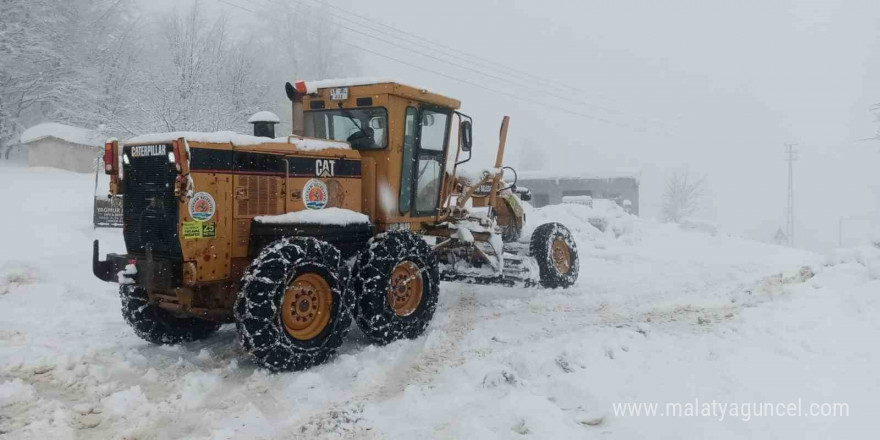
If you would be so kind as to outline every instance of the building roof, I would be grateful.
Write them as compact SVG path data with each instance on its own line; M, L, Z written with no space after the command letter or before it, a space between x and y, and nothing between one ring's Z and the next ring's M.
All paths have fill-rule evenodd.
M633 179L638 183L641 176L641 169L625 169L619 168L607 171L567 171L545 170L517 171L518 180L523 181L546 180L588 180L605 179L626 178Z
M51 137L59 139L75 144L90 146L103 146L106 138L96 131L52 122L38 124L31 127L24 131L20 137L21 144L32 142Z

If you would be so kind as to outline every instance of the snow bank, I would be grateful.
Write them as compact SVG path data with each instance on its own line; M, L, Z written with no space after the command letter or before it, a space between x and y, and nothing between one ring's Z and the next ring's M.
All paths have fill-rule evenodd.
M681 219L678 223L680 227L684 230L697 231L713 235L718 232L718 225L712 222L700 219L686 217Z
M259 137L227 131L219 132L174 132L139 135L124 142L128 144L140 144L169 143L176 139L183 138L190 142L211 143L229 143L236 146L245 146L272 143L288 143L293 145L300 151L317 151L327 149L350 149L350 144L343 142L294 136L274 138Z
M583 195L585 196L562 196L562 204L578 204L587 206L592 207L593 203L593 198L590 196Z
M865 267L869 276L873 279L880 280L880 248L876 245L863 245L855 247L835 250L832 254L827 257L826 264L831 265L857 264Z
M353 224L362 224L371 223L368 216L351 210L334 207L316 210L306 210L291 212L280 215L255 217L255 221L266 224L311 224L326 225L345 226Z
M606 234L608 238L615 238L633 230L635 224L640 219L627 213L613 201L602 199L592 199L592 206L578 203L569 203L558 205L550 205L536 209L526 202L522 204L526 213L526 224L523 229L522 240L528 240L535 228L542 224L552 222L560 223L567 227L574 235L578 243L593 241Z
M96 131L52 122L35 125L27 129L20 135L20 143L27 143L50 137L61 139L71 143L88 146L103 146L106 138Z

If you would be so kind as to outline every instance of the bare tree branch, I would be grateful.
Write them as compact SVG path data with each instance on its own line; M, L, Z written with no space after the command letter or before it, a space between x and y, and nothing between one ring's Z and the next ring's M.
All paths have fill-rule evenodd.
M661 211L661 218L663 221L678 222L683 218L693 215L700 208L706 194L706 176L697 176L692 174L686 167L677 171L667 180L662 198Z

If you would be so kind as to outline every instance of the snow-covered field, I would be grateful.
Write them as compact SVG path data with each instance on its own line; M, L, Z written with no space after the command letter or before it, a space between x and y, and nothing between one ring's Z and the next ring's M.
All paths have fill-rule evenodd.
M332 362L301 373L269 374L256 369L238 346L232 325L207 341L161 348L139 340L123 321L115 285L100 282L90 274L91 239L101 238L103 252L124 251L120 231L91 229L92 175L0 166L0 439L96 438L157 439L426 438L875 438L880 422L875 414L880 387L880 251L870 246L826 256L635 219L610 210L596 213L607 222L603 233L586 221L590 208L570 205L529 212L532 224L555 219L571 226L581 251L580 281L570 290L515 289L444 283L435 319L423 337L379 347L368 345L356 330ZM761 417L743 418L630 416L614 413L613 403L730 402L734 403L847 402L849 417Z

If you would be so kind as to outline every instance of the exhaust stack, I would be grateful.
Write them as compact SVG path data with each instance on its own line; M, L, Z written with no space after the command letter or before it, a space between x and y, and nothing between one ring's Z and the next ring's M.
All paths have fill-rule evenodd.
M292 103L292 135L304 136L304 114L303 97L307 92L307 88L304 81L297 81L295 86L288 82L285 85L286 94Z
M253 130L254 136L260 137L275 138L275 125L281 122L278 116L271 112L267 111L262 111L253 115L247 122L253 124L254 128Z

